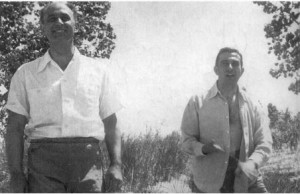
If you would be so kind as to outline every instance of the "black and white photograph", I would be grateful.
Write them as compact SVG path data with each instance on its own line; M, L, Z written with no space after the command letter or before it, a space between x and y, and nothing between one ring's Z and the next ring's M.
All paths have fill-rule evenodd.
M294 1L0 1L0 193L144 193L300 193L300 188L300 86L300 1Z

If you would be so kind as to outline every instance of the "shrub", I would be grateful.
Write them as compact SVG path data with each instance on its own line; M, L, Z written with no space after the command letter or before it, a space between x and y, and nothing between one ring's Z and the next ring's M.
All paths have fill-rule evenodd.
M139 135L138 137L126 136L122 136L122 151L123 173L124 178L123 191L126 192L148 192L150 188L160 182L170 181L173 178L177 178L181 174L186 173L186 165L188 158L180 149L180 136L178 132L175 132L165 137L160 136L158 132L153 133L151 131L144 135ZM104 154L106 169L109 161L107 152L104 152Z

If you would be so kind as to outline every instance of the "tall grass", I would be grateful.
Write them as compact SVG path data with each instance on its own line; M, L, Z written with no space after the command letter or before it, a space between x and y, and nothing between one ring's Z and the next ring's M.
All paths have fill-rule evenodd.
M297 152L292 152L287 149L283 149L285 150L276 151L273 153L267 165L261 169L264 178L264 182L267 188L270 193L300 193L300 150L295 151Z
M158 132L150 132L146 134L140 135L136 137L123 135L122 140L122 148L123 172L124 180L122 192L165 192L170 192L174 193L179 192L190 192L189 186L190 180L190 176L187 168L188 160L188 156L181 151L180 138L180 134L176 132L164 137L160 136ZM261 169L267 189L272 193L287 193L291 192L300 193L300 151L292 152L285 150L283 151L275 151L272 155L267 165ZM3 147L0 146L0 192L9 192L8 179L9 178L7 168ZM103 156L106 169L108 168L109 162L107 151L103 151ZM106 147L103 143L102 147Z
M150 131L146 134L142 134L137 137L127 135L122 137L122 152L123 172L124 182L122 188L122 192L150 192L152 187L161 182L167 182L180 176L180 175L185 173L187 160L188 160L187 156L180 150L180 136L178 132L174 132L167 136L163 137L159 135L159 132L154 132ZM9 192L8 179L9 178L8 173L5 154L3 149L0 149L0 192ZM109 159L104 142L100 145L102 146L105 169L107 169L109 164ZM26 172L26 162L25 160L24 164ZM24 158L26 161L27 154L25 154Z
M169 181L173 178L178 178L182 174L186 174L186 165L188 158L180 149L180 136L176 131L165 137L160 136L159 132L153 133L151 131L144 135L140 135L137 137L123 136L122 141L122 153L123 171L124 179L123 192L149 192L149 189L160 182L164 182ZM108 161L107 156L106 157L106 161Z

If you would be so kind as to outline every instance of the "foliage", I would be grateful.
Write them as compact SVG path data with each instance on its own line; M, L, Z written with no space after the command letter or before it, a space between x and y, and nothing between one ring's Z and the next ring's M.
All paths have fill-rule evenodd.
M190 192L189 186L190 180L183 180L178 176L183 173L186 177L190 177L187 171L187 164L188 156L183 153L180 149L180 136L177 131L165 137L161 137L157 132L156 134L150 133L136 137L126 136L123 135L122 140L122 149L123 171L124 179L123 192L157 192L155 193L179 192L183 193ZM281 193L290 192L295 193L299 192L300 186L299 182L300 168L300 152L288 152L285 149L273 152L268 163L261 169L265 184L269 192L274 193ZM9 193L8 178L8 173L3 149L0 149L0 192ZM109 163L107 152L103 152L104 155L106 170Z
M170 181L173 178L178 178L179 175L185 173L188 157L180 150L180 136L176 131L165 137L160 136L158 132L155 134L149 132L145 135L141 135L137 137L125 136L122 137L122 151L123 173L124 177L123 192L149 192L153 186L160 182ZM2 175L0 172L0 186L2 185L4 189L0 189L0 192L8 192L8 173L6 165L5 156L0 159L0 168ZM107 169L109 164L109 158L104 143L101 144L104 161L105 169ZM0 150L0 156L3 156L4 152ZM24 165L26 169L27 164L25 161Z
M264 180L265 185L270 193L298 193L300 189L300 151L296 152L290 152L285 149L273 152L267 165L262 168L261 170Z
M296 80L287 88L297 94L300 92L300 76L299 72L300 66L300 27L299 29L300 21L300 2L294 1L268 2L264 2L260 1L258 2L253 2L256 4L263 7L263 11L268 14L272 15L272 21L266 25L264 29L266 38L270 39L269 44L269 55L272 51L275 56L277 56L278 62L275 63L276 69L271 69L270 73L273 77L278 78L281 76L294 78Z
M169 181L173 178L185 173L188 157L180 150L180 136L176 131L165 137L161 137L157 131L154 135L151 131L146 134L135 137L127 136L122 138L122 153L123 171L124 179L123 192L148 192L150 188L160 182ZM108 165L108 155L106 151L106 168Z
M20 66L25 63L31 61L44 54L48 48L48 41L41 33L39 26L39 11L41 7L45 6L48 2L29 2L31 1L13 2L0 2L0 86L4 85L8 90L11 77ZM83 55L94 57L109 58L111 53L115 47L115 43L113 42L116 37L110 24L105 22L106 16L111 6L109 2L81 2L73 2L78 11L78 20L76 30L74 43ZM7 99L7 93L4 95L0 93L0 127L1 135L5 129L6 121L6 114L3 109Z
M268 115L270 119L270 123L269 127L272 129L273 145L274 149L282 149L283 144L284 145L288 146L291 150L296 150L298 146L298 143L300 139L300 111L297 115L293 116L292 116L289 110L287 108L285 112L281 111L278 111L276 107L270 103L269 105L268 103Z
M6 193L10 191L9 188L9 178L7 164L6 159L5 152L3 148L4 143L3 145L1 142L0 147L0 193Z

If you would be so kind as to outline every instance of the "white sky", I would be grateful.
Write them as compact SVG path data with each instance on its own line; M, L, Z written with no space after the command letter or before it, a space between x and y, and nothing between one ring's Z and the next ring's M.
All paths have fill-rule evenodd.
M124 133L136 134L143 133L149 128L158 129L163 135L179 129L183 111L191 95L199 93L211 87L217 79L213 70L216 55L220 48L227 46L237 47L243 53L245 68L245 72L240 81L241 85L245 86L254 99L259 99L265 107L270 102L276 105L279 110L283 110L288 107L293 113L300 112L299 96L295 95L287 89L290 81L286 79L278 79L272 78L269 72L275 61L274 56L267 54L267 41L263 32L264 25L272 18L262 12L262 8L249 2L113 2L107 18L113 27L117 36L116 47L111 57L113 62L112 66L125 107L119 114Z

